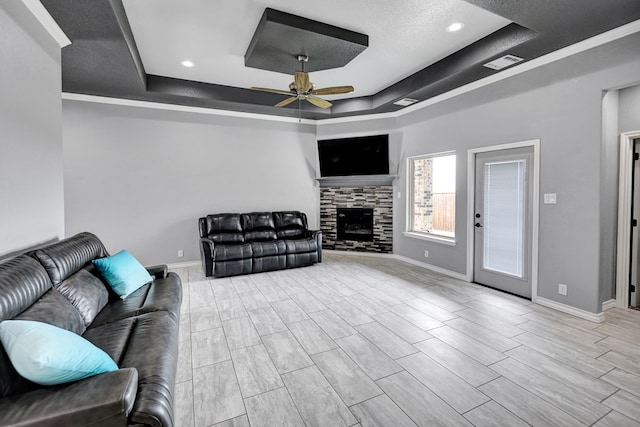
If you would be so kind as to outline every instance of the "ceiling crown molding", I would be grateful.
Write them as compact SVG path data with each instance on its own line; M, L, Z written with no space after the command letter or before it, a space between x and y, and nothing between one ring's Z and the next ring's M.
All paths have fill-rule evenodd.
M42 26L53 38L58 44L62 48L71 44L71 40L66 35L39 0L21 0L26 7Z

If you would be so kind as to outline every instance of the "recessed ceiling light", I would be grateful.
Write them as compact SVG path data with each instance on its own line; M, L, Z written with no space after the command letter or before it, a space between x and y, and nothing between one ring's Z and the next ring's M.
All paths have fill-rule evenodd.
M456 32L460 30L464 27L464 23L460 22L455 22L451 24L446 28L447 33L448 32Z
M181 66L182 64L185 67L189 67L187 68L193 67L196 65L191 61L189 60L185 60L181 62Z

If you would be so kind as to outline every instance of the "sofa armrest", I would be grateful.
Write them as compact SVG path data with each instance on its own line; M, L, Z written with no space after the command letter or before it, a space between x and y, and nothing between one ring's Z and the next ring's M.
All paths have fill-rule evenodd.
M314 238L316 240L318 251L318 262L322 262L322 231L320 230L307 230L306 235L308 237Z
M55 426L108 426L127 425L129 415L134 405L138 386L138 371L134 368L125 368L91 377L77 382L53 387L45 387L19 395L8 396L0 399L0 426L41 426L46 425Z
M162 279L166 278L168 273L168 269L167 265L155 265L153 266L147 266L145 267L151 276L152 276L156 279Z
M206 277L210 277L213 276L213 257L215 244L213 240L207 237L200 237L200 249L204 272Z

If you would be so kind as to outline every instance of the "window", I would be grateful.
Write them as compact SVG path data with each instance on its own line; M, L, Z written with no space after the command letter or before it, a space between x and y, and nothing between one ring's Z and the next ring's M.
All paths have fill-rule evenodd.
M437 154L413 157L409 158L409 206L408 233L418 233L417 237L432 237L452 241L455 237L455 217L456 155L450 152Z

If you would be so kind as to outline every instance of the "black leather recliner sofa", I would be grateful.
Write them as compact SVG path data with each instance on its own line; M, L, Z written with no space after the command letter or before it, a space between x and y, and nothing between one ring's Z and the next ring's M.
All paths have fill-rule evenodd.
M308 230L306 214L298 211L276 212L227 213L208 215L199 219L200 244L203 267L207 277L222 277L306 266L322 261L322 235L320 230Z
M120 369L74 382L55 386L43 386L31 382L17 374L2 345L0 345L0 426L174 426L174 387L177 365L179 320L182 295L181 280L175 273L167 273L166 265L147 268L154 280L122 300L109 287L91 263L92 259L109 256L102 243L94 234L82 233L73 237L13 258L0 265L0 321L10 319L41 321L77 333L107 353L116 363Z

